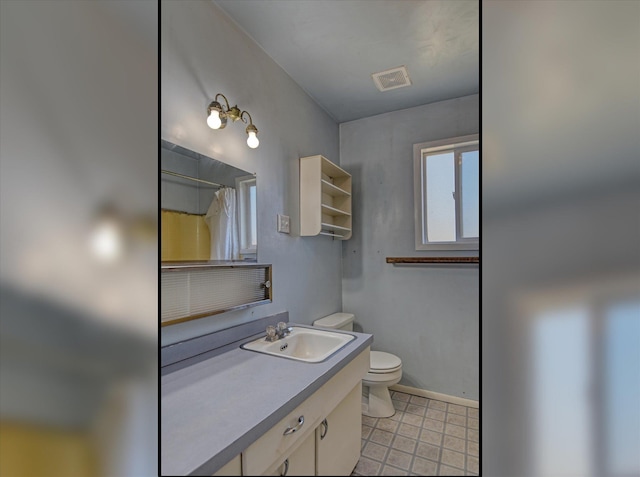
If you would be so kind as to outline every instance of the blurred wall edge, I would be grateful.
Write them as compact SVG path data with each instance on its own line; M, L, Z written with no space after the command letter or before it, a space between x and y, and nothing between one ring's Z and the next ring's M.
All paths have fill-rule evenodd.
M0 475L13 476L134 476L157 475L157 299L158 7L156 1L1 1L0 11Z
M493 476L640 476L640 257L640 2L632 1L492 1L482 1L482 235L482 474Z

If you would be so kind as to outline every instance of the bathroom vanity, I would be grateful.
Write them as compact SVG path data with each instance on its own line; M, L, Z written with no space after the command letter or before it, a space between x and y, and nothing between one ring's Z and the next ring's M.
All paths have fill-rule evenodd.
M370 334L348 333L356 337L322 362L312 363L241 349L240 345L255 340L258 336L247 337L228 351L164 375L161 384L161 475L349 475L360 457L361 437L361 382L369 367L369 348L373 339Z

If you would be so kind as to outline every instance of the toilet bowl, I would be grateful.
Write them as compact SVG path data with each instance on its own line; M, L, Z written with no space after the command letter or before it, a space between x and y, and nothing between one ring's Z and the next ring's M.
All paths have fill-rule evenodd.
M370 369L363 379L362 383L365 388L365 395L363 396L362 413L367 416L382 418L394 416L395 412L388 387L399 382L402 376L402 362L398 357L390 353L378 351L370 351ZM350 313L336 313L314 321L313 326L346 331L353 331L353 325L354 315Z
M363 385L369 389L368 397L363 404L363 414L373 417L390 417L394 415L395 411L388 388L393 385L398 383L402 376L402 361L396 356L389 353L377 351L370 351L370 369L363 379Z

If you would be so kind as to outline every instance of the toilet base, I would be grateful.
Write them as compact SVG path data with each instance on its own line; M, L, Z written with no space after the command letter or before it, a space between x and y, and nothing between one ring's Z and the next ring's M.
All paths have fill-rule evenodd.
M362 414L366 416L380 418L387 418L392 416L396 413L388 388L389 384L370 385L364 382L363 383L363 387L368 387L368 397L363 395L362 408Z

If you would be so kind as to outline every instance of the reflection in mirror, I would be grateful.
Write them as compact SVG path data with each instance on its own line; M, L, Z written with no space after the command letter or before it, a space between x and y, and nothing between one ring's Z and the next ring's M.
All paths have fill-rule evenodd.
M162 139L161 144L161 256L162 262L203 261L257 261L257 256L256 179L255 175L169 142Z

